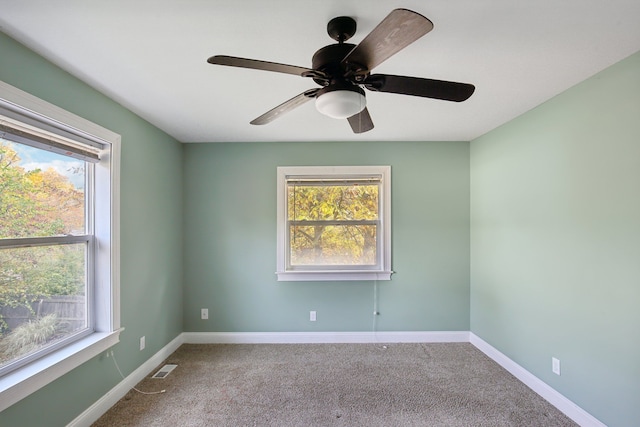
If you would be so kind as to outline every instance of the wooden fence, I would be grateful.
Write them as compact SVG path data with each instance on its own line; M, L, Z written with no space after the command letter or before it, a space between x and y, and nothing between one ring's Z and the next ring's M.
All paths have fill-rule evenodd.
M86 327L86 302L84 296L68 295L70 296L52 296L34 301L31 305L31 311L28 307L22 306L16 307L4 306L0 306L0 319L3 319L8 329L4 332L9 332L24 323L35 320L50 314L55 314L62 328L67 331L74 331Z

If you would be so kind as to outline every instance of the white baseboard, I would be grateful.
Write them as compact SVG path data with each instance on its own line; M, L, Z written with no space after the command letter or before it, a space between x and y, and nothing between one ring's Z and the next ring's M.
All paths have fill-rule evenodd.
M450 331L438 332L411 331L407 332L240 332L236 333L218 332L184 332L184 343L193 344L258 344L335 343L409 343L426 342L430 343L439 342L469 342L469 331Z
M185 332L181 334L154 355L70 423L67 427L88 427L100 417L130 390L182 344L286 344L323 343L429 343L452 342L469 342L582 427L607 427L601 422L476 335L468 331L408 331L406 332L241 332L237 333L221 332Z
M183 344L184 340L183 334L182 333L150 358L82 413L66 426L69 427L88 427L93 423L124 396L164 360L174 352Z
M469 342L480 350L534 391L582 427L605 427L607 426L561 394L512 360L495 348L471 332L469 335Z

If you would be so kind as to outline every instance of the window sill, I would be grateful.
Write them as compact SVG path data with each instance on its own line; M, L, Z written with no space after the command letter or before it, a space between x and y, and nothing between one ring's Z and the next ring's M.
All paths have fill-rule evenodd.
M119 342L119 335L123 328L113 332L98 332L91 335L31 363L6 375L0 379L0 411L2 411L15 403L48 384L106 350Z
M278 281L362 281L391 280L392 271L377 271L356 270L352 271L297 271L277 272Z

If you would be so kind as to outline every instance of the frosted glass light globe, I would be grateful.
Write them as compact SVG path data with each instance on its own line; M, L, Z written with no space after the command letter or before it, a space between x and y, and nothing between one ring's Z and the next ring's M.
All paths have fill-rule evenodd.
M347 90L336 90L334 91L327 92L317 97L315 102L317 110L321 113L327 116L338 119L345 119L361 112L366 106L366 100L365 96L358 92Z

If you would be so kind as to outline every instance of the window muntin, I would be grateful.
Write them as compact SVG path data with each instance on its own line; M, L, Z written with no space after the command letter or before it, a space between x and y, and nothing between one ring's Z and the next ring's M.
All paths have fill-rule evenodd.
M277 270L278 280L292 281L321 280L389 280L391 273L390 234L390 166L356 166L352 167L278 167L278 261Z
M93 287L93 222L91 217L92 193L89 183L93 182L93 165L84 161L0 138L0 375L13 370L51 351L92 332L90 295Z

